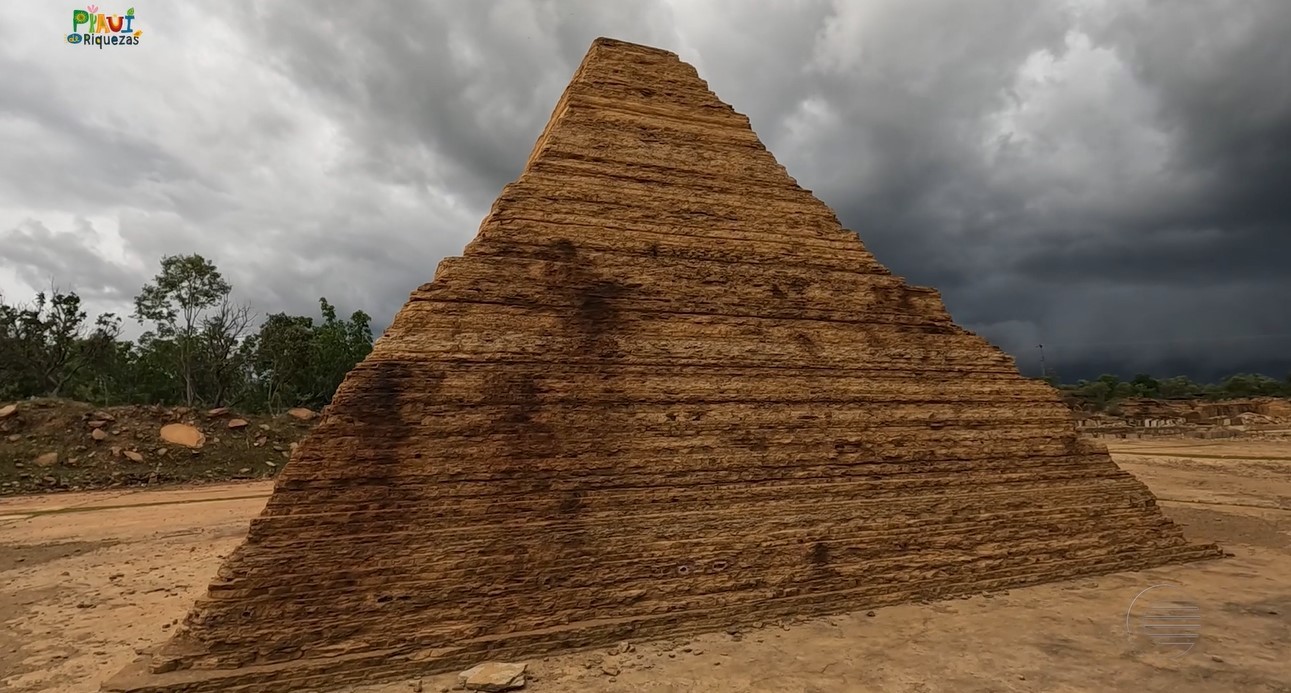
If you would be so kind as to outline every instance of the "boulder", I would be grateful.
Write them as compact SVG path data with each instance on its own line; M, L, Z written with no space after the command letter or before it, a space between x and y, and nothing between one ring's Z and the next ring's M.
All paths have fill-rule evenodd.
M187 424L177 423L164 425L160 430L160 437L167 442L192 448L201 448L206 442L205 435L197 428Z

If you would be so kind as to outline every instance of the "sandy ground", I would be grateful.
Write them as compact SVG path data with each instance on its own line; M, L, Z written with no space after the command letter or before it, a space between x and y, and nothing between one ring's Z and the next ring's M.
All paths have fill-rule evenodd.
M1291 692L1291 442L1141 441L1117 441L1112 449L1119 463L1151 486L1166 511L1194 538L1219 542L1233 555L1223 560L1087 579L953 601L909 605L670 642L638 643L627 653L582 653L531 662L528 689L539 693L609 691L887 691L917 693L1119 691L1184 693ZM235 547L271 489L263 482L160 491L67 494L0 500L0 691L89 691L135 657L135 650L163 640L215 571L221 558ZM1197 642L1168 647L1127 633L1127 613L1134 624L1142 611L1137 595L1159 584L1199 608ZM365 693L449 690L454 675L354 689Z

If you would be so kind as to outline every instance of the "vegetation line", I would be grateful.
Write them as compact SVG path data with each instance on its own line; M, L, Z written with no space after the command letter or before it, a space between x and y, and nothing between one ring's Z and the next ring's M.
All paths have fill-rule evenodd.
M275 312L258 321L250 306L233 303L232 288L211 262L197 254L163 257L160 272L137 294L132 317L147 330L135 341L121 339L121 318L106 312L90 323L77 293L52 287L48 293L39 293L30 305L9 305L0 295L0 402L35 397L61 397L104 406L142 404L235 407L244 412L278 412L293 407L321 408L328 403L344 376L371 351L373 340L369 315L359 310L343 321L325 297L319 299L323 320Z

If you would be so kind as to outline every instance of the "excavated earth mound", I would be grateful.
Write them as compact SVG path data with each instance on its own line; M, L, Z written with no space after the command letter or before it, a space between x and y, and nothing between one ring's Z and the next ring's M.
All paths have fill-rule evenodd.
M577 71L518 180L505 188L462 257L444 260L431 283L419 288L283 469L269 504L171 641L106 684L111 691L292 691L464 668L487 658L521 658L561 650L1004 588L1221 555L1216 546L1189 545L1157 508L1149 489L1115 465L1100 445L1082 442L1054 389L1020 377L1010 357L953 323L935 290L910 286L884 269L823 203L788 176L740 115L710 92L695 70L667 51L598 38Z

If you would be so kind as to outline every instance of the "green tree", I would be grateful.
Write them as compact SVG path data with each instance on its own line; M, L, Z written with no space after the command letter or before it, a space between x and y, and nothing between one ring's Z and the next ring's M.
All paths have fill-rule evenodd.
M348 320L340 320L334 307L324 298L319 298L323 321L317 324L312 318L279 313L268 316L258 333L247 340L245 347L254 382L263 405L272 410L293 406L319 407L327 404L346 374L371 351L373 339L368 315L361 311L354 312Z
M249 322L249 309L234 306L229 301L231 287L212 262L197 254L162 257L160 271L135 299L135 318L142 323L152 321L154 328L151 347L156 354L167 353L182 385L182 401L190 407L200 399L217 405L222 403L230 385L228 379L238 370L232 362L236 346ZM161 348L157 341L169 342L170 348Z
M57 396L65 393L77 380L95 368L115 341L119 330L119 321L111 314L100 315L91 328L78 295L73 291L63 292L54 287L49 294L39 292L30 306L9 305L0 300L0 383L0 396L13 397L42 395Z
M1159 386L1160 396L1167 398L1190 398L1199 396L1202 392L1202 388L1185 376L1176 376L1160 381Z
M1161 387L1159 381L1149 375L1140 373L1135 375L1131 382L1134 392L1134 396L1152 398L1161 397Z

